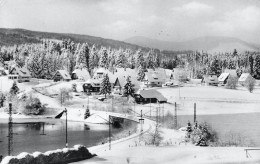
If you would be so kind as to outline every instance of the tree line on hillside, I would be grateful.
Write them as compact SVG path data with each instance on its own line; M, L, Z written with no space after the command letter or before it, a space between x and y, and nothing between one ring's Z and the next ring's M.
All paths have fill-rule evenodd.
M157 51L150 49L150 51L125 49L122 48L116 49L109 47L102 47L98 48L94 45L90 46L86 43L76 43L70 40L55 41L53 40L42 40L42 43L16 45L7 47L6 46L0 47L0 64L3 65L4 61L14 60L19 67L26 67L31 73L32 77L39 78L51 78L57 70L64 69L70 73L77 68L85 68L92 74L93 69L99 67L104 67L112 71L116 67L136 69L140 74L149 68L155 68L160 67L168 69L178 68L185 68L187 71L192 72L193 78L200 78L206 74L214 74L219 75L225 69L236 69L239 76L244 72L248 72L255 78L260 79L260 53L252 52L246 52L239 55L235 49L233 53L211 54L204 52L194 52L186 51L185 53L181 52L170 56L169 53L162 51Z

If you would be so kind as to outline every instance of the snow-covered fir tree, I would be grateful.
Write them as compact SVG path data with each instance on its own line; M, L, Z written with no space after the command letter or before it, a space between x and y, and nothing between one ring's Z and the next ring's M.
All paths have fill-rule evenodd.
M141 65L144 69L145 65L145 62L143 54L141 51L142 50L138 50L135 55L136 57L136 61L135 59L136 63L135 61L136 65L136 68L139 68Z
M99 66L101 67L108 68L108 57L107 50L104 48L103 48L99 51L101 51L101 55L99 61Z
M100 94L104 94L105 96L106 99L106 95L111 93L111 83L110 83L108 74L105 74L102 80L100 91Z
M257 55L256 56L254 62L253 73L254 71L254 78L259 79L260 79L260 54L259 54Z
M134 90L132 82L131 84L131 79L129 75L126 79L126 82L124 86L123 95L127 97L127 99L129 99L129 95L130 96L134 97L135 90Z
M151 49L148 53L146 60L146 68L150 69L154 69L155 68L154 63L153 56L153 52Z
M140 65L138 69L137 76L138 74L137 79L139 81L143 81L145 77L145 75L144 68Z
M219 76L220 75L222 70L221 65L218 59L214 58L211 64L210 65L209 74L213 74Z
M124 68L126 65L125 66L126 59L125 54L121 49L118 51L117 51L116 55L117 53L116 66L120 68Z

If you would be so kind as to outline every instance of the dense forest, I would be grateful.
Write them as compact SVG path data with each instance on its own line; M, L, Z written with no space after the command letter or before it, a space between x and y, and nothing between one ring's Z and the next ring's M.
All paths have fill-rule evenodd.
M248 72L257 79L260 79L260 53L252 52L246 52L239 55L235 49L233 53L213 54L209 54L206 52L192 52L188 51L184 52L178 52L168 54L164 51L156 51L152 49L148 49L147 51L141 49L131 49L104 47L103 46L99 47L85 43L77 43L68 39L60 41L56 40L43 39L38 43L32 43L9 46L4 46L0 47L0 64L3 65L4 61L8 61L13 60L20 67L27 67L33 77L38 78L51 78L57 70L64 69L71 73L76 68L87 68L92 75L93 68L104 67L110 70L112 70L117 67L130 68L135 69L138 71L144 71L148 68L153 68L160 67L170 69L177 68L183 68L190 72L192 72L193 78L200 78L206 74L213 74L220 75L224 69L236 69L238 76L244 72Z

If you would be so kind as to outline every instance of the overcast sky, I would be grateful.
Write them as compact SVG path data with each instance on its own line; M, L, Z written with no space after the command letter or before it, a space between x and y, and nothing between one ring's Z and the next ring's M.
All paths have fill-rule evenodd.
M120 40L123 40L133 36L145 36L151 38L170 41L183 41L203 36L227 36L236 37L246 41L260 44L260 0L0 0L0 27L11 28L23 28L32 30L43 31L84 34Z

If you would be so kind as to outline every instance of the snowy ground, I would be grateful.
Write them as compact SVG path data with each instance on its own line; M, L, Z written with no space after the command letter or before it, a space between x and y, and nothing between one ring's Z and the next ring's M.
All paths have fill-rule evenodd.
M255 151L249 152L252 158L246 158L244 148L224 147L197 147L180 143L183 139L184 133L181 131L176 131L167 129L163 129L164 142L171 146L160 147L146 146L141 141L139 144L139 134L134 134L126 138L113 142L111 152L107 144L90 148L90 151L99 155L91 159L77 163L126 163L130 161L129 163L235 163L239 162L246 163L260 163L260 155L259 151ZM251 94L243 88L235 90L231 90L219 87L198 87L164 88L156 89L163 94L168 99L168 103L160 107L164 109L164 114L168 111L174 112L174 101L179 104L178 114L189 115L193 114L193 103L197 102L197 114L214 114L237 113L260 112L259 108L260 102L260 89L258 88ZM75 121L84 121L84 114L88 101L88 97L82 93L74 94L74 98L64 106L60 105L58 100L38 93L34 93L43 103L48 104L48 108L53 110L53 116L66 108L68 109L68 119ZM92 115L86 122L99 123L105 123L111 113L112 106L111 101L103 102L96 99L95 96L89 96L89 102L90 112ZM33 87L41 87L48 86L50 81L41 81L33 80L28 83L17 83L21 90L31 91ZM130 108L138 114L142 109L146 116L150 116L150 104L143 105L139 104L128 104L124 106L117 104L117 108ZM54 93L64 87L71 88L72 82L62 82L47 88ZM3 91L8 92L13 82L1 78ZM145 119L144 131L152 131L154 128L154 122ZM151 104L151 115L155 116L155 111L159 104ZM9 116L5 113L1 113L0 118L6 118ZM27 116L19 115L13 115L17 118L22 118ZM183 98L181 102L179 99L179 95ZM81 91L78 84L79 91Z

